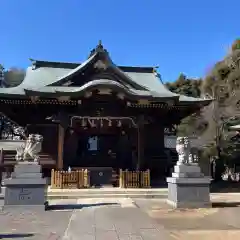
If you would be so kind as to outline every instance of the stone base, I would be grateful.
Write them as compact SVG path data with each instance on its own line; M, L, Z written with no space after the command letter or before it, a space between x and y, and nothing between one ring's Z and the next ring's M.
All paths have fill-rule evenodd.
M168 198L167 203L174 207L175 208L200 208L211 207L210 194L209 188L210 182L210 178L177 178L171 177L173 178L167 178L168 186Z
M201 172L201 170L199 166L195 164L187 165L185 165L181 164L183 165L178 165L174 166L174 172L172 173L172 177L177 178L203 178L204 176Z
M47 189L46 180L42 178L41 170L41 166L36 163L27 163L23 162L16 165L14 169L14 173L12 174L12 178L5 179L4 184L6 188L5 190L4 205L4 209L9 208L15 209L18 207L34 208L45 209L46 199L45 197Z
M6 185L5 195L4 200L4 205L44 205L46 200L45 199L46 190L45 189L45 185L39 185L33 184L29 185L25 184L24 185L20 183L18 184L10 185Z
M174 202L170 200L166 200L167 204L168 204L174 208L183 208L187 209L204 208L210 208L212 207L212 203L210 202L206 203L204 202Z
M48 202L47 202L43 205L4 205L2 208L3 211L8 211L6 212L12 211L10 212L17 211L30 211L32 212L37 211L35 212L40 211L44 211L48 210Z

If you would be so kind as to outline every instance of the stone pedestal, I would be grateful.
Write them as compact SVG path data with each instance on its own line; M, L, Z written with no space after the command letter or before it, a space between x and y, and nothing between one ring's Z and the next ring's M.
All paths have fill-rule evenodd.
M168 186L168 198L167 202L171 205L176 208L196 208L211 207L210 196L210 192L209 188L211 180L210 178L204 176L201 172L200 168L197 164L193 164L187 165L183 164L181 165L176 165L174 168L174 172L172 173L172 177L167 178Z
M5 190L4 205L4 209L7 208L23 207L21 208L37 207L41 209L45 209L46 202L45 197L46 192L47 188L46 179L42 178L41 167L38 163L30 162L21 162L16 164L11 178L4 180L4 184L6 188Z

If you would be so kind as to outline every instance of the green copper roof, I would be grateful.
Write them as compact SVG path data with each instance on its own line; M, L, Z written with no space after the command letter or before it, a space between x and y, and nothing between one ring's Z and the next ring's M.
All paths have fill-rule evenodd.
M35 61L32 66L27 68L25 79L23 81L19 86L11 88L0 88L0 96L8 97L16 96L23 97L26 95L54 95L70 95L79 96L87 89L99 85L109 86L129 94L129 96L150 97L157 100L169 98L177 100L181 102L200 102L205 103L210 101L204 99L189 97L173 93L167 89L161 81L158 74L154 70L154 68L129 67L117 66L112 62L106 51L100 48L100 52L93 52L91 56L82 64L72 63L59 63L39 61ZM74 76L83 72L87 66L90 66L102 57L103 55L108 62L108 67L119 75L124 83L124 84L111 79L97 79L82 85L79 81L79 86L75 87L69 86L60 86L65 82L69 80Z
M66 76L72 72L72 69L60 68L53 68L43 67L35 69L28 67L26 73L25 79L19 86L11 88L0 88L0 95L24 95L26 94L25 90L40 92L52 93L57 92L62 92L69 93L79 91L82 87L70 87L52 86L48 86L53 84L58 81L62 76ZM151 95L154 97L166 98L179 97L180 95L180 101L194 101L203 101L203 99L198 99L181 95L175 94L168 90L160 80L156 73L127 72L125 72L133 81L147 89L145 91L132 89L135 93L144 96L144 95L148 96ZM104 84L104 78L102 81Z
M100 86L111 86L119 92L122 92L129 95L130 96L137 97L141 96L142 97L149 97L160 98L160 99L164 97L168 98L172 96L165 95L161 95L157 92L155 91L141 90L137 90L133 88L128 88L112 80L104 79L97 79L99 80L94 80L89 82L85 84L80 87L56 86L47 86L41 87L36 90L35 88L29 89L31 88L25 89L25 92L29 95L34 95L38 96L39 94L42 95L50 97L51 96L65 96L63 95L79 96L84 95L86 89L89 89L93 87Z

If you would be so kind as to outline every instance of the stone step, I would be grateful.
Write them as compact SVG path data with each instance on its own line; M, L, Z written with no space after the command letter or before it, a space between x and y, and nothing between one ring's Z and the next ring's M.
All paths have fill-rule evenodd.
M67 199L77 199L82 198L80 199L91 198L130 198L147 199L145 198L153 199L151 198L158 199L165 199L167 198L168 190L164 188L165 189L122 189L116 188L116 190L108 189L110 190L100 189L59 189L49 190L47 194L47 198L48 200ZM2 187L2 192L0 195L0 199L4 199L3 198L5 191L5 187Z
M115 188L107 189L104 188L100 189L49 189L47 194L49 199L55 199L60 198L64 199L87 198L119 198L151 198L166 198L168 193L167 189L127 189Z
M154 191L149 190L145 191L142 191L138 189L132 191L130 190L116 190L111 190L93 189L56 189L52 190L48 190L48 194L62 195L63 194L79 194L77 195L86 194L93 194L91 195L98 194L165 194L169 191L166 189L158 191Z
M109 194L104 193L106 194L60 194L62 195L56 194L48 194L47 197L48 200L61 199L70 199L89 198L130 198L147 199L145 198L154 199L165 199L167 198L167 194L163 193L157 194L132 194L120 194L112 193L114 194L107 193Z

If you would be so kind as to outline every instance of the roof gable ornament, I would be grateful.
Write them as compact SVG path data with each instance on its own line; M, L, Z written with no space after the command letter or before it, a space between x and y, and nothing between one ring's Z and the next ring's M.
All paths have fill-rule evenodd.
M158 76L160 74L158 72L159 66L155 66L154 68L153 66L153 72L155 76Z
M102 41L100 39L99 42L96 48L96 51L103 51L104 49L102 43Z
M3 65L0 64L0 87L4 87L5 85L5 72L4 74L5 67L4 69Z
M102 44L102 42L100 39L99 42L97 46L93 49L92 49L90 53L89 58L96 53L108 53L106 49L105 50Z
M97 69L102 70L106 70L108 67L106 63L100 60L99 60L94 64L94 68Z

